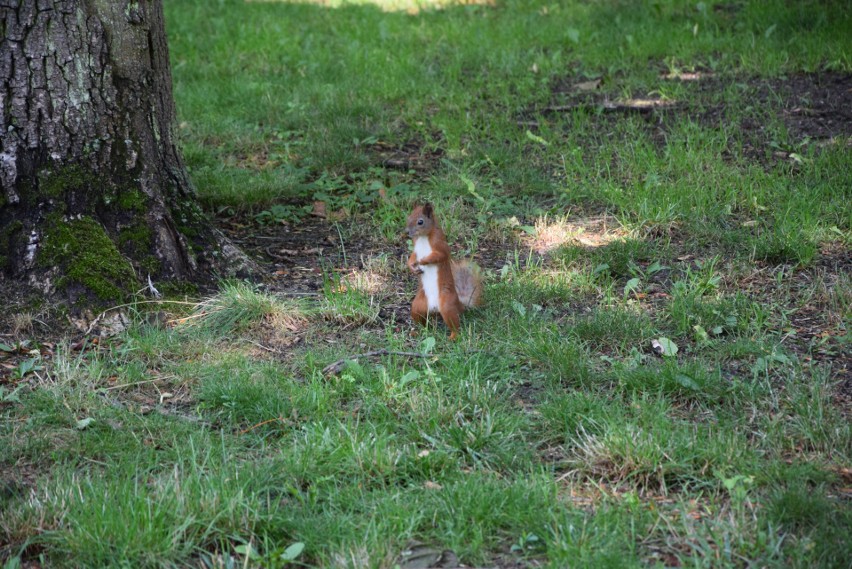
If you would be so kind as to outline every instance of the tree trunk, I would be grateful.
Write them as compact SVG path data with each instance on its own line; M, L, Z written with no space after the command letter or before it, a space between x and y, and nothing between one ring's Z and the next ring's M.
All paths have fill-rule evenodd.
M0 26L4 32L0 49L0 104L2 108L0 138L0 280L26 281L48 294L60 293L73 303L119 300L148 280L200 280L212 270L247 269L247 259L207 222L198 206L175 140L175 112L161 0L0 0Z

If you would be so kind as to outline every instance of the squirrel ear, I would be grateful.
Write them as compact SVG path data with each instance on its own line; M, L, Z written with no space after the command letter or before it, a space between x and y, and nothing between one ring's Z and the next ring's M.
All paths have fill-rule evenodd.
M428 218L432 218L433 214L433 207L431 203L428 202L423 205L423 214Z

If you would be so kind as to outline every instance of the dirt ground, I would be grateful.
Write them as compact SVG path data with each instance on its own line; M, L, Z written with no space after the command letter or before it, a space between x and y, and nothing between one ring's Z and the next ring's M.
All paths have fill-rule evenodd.
M734 127L744 135L743 153L747 159L755 160L767 165L788 158L790 154L798 151L798 145L810 141L819 147L834 144L852 145L852 75L831 72L793 75L783 78L763 79L751 78L735 79L718 77L708 71L673 73L661 71L663 79L682 83L690 97L690 103L665 98L659 94L634 93L631 97L614 99L602 91L599 81L586 81L577 78L564 80L554 86L551 104L541 109L530 109L519 118L519 124L534 128L538 125L538 115L546 119L552 115L584 108L596 114L602 125L620 120L623 116L636 115L644 117L647 131L659 146L664 146L672 123L686 116L707 128ZM748 113L738 109L736 115L743 119L733 119L733 114L719 98L719 94L727 89L738 89L748 102ZM766 127L780 120L786 128L790 144L780 144L767 131Z

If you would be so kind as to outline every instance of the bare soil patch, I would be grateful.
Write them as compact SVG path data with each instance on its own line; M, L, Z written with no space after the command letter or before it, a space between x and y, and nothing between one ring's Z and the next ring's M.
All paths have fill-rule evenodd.
M780 305L787 314L789 328L783 343L786 349L793 351L806 366L830 366L832 376L838 384L834 393L836 406L848 417L852 417L852 354L848 346L848 323L830 304L832 295L849 294L839 289L841 276L852 274L852 259L845 247L838 245L826 245L812 267L794 272L790 289L794 296L785 304ZM750 296L768 305L783 302L774 273L766 270L757 270L746 279L738 281L737 286Z
M690 117L704 127L716 129L726 127L742 132L745 157L769 165L800 151L799 147L812 141L819 147L835 144L852 145L852 75L834 72L799 74L776 78L718 77L706 71L663 75L662 82L681 81L689 96L682 100L668 99L655 90L650 93L634 93L629 97L618 96L601 89L601 82L567 78L554 84L550 104L542 108L530 109L519 116L519 125L533 127L561 113L584 109L604 125L611 124L629 116L642 117L652 139L660 145L665 145L674 122ZM746 102L746 110L729 108L720 94L731 88L738 89ZM772 130L776 121L781 121L787 132L787 141L776 140Z
M324 275L335 273L343 275L351 271L365 269L370 258L382 255L388 257L392 276L391 280L393 292L404 292L414 280L407 272L405 261L410 253L408 241L402 235L402 226L399 241L391 243L379 238L371 238L352 232L342 235L337 225L321 218L309 217L297 225L284 223L261 227L245 225L238 221L220 219L218 224L236 244L265 268L264 279L271 291L296 296L313 296L323 293ZM494 242L485 242L480 245L474 260L484 269L498 269L505 264L510 246ZM462 257L458 244L450 243L456 257ZM356 224L360 222L356 218L342 222Z
M444 151L440 147L428 148L426 143L421 137L417 137L400 144L395 144L379 141L370 146L373 153L383 167L391 169L420 172L429 172L435 168L444 155ZM434 138L438 139L442 138L440 133L436 133Z

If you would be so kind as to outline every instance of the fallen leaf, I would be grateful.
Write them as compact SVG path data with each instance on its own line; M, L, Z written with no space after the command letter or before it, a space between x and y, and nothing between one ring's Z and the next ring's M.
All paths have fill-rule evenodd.
M575 84L572 88L576 91L583 92L595 91L594 90L598 89L601 84L601 79L594 79L596 80L587 81Z
M416 541L412 541L407 544L405 549L401 552L396 561L397 566L403 569L431 569L443 567L458 567L460 564L457 556L452 550L442 550Z
M842 467L831 468L846 482L852 482L852 468Z
M322 201L314 201L313 204L312 215L322 218L327 218L326 207L326 203Z
M343 208L333 211L327 218L331 221L340 221L345 220L348 216L346 210Z

